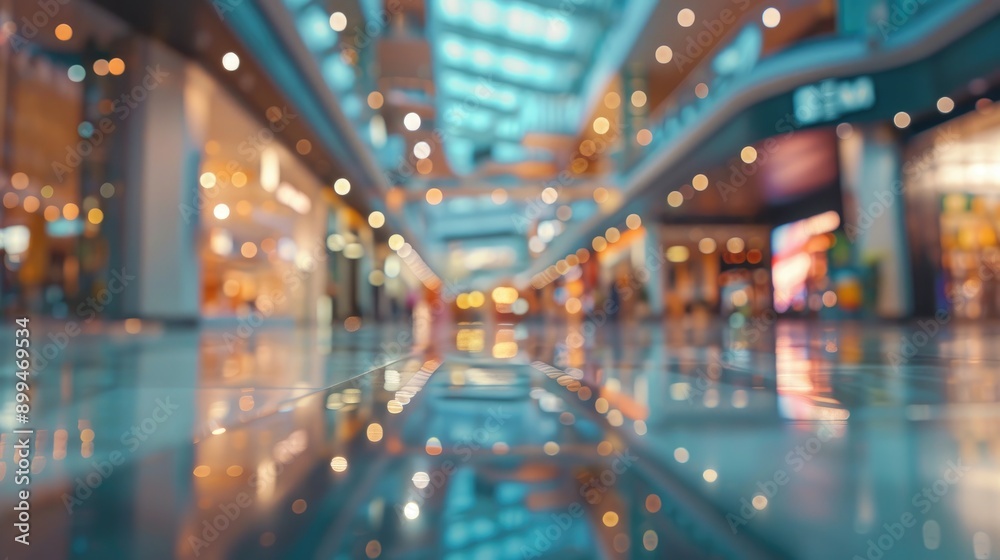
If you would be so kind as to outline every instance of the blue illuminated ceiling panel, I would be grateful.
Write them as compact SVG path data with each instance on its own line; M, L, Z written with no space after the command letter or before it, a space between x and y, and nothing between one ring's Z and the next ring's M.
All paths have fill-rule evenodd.
M421 238L444 254L461 255L461 267L482 268L476 257L486 248L503 249L516 264L530 259L522 210L523 197L496 205L490 196L492 189L539 185L546 174L554 175L568 141L577 136L591 106L620 66L658 0L422 0L395 11L385 0L349 0L338 4L323 0L279 0L288 11L287 28L294 27L303 48L314 58L317 75L332 92L339 110L374 154L373 162L392 185L412 189L465 190L464 194L449 192L444 203L432 207L421 202L403 205L404 221L422 226ZM414 172L413 149L419 140L434 143L433 174ZM401 116L416 112L426 124L403 130ZM330 16L340 9L340 25ZM436 160L438 150L447 160L446 164ZM468 188L483 185L482 195ZM574 217L588 214L574 207Z
M604 43L606 34L627 4L626 0L473 0L428 0L429 21L427 37L432 44L437 98L438 123L447 135L444 149L452 168L461 174L473 173L478 162L486 158L503 163L551 158L537 150L515 149L527 133L574 134L584 109L582 99L589 72Z
M283 0L303 44L315 58L323 79L339 100L341 109L346 117L360 129L368 129L370 114L366 112L363 99L365 92L372 90L373 78L346 61L338 42L343 39L338 32L333 29L330 23L330 12L320 0ZM365 14L371 15L378 13L381 2L377 0L363 0L361 7ZM361 136L366 139L378 156L378 147L371 140L371 133ZM364 26L363 22L358 22L360 27Z

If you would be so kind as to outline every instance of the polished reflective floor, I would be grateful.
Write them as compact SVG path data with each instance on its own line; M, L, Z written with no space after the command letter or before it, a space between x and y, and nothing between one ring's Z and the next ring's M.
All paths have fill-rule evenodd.
M34 347L46 357L34 373L32 423L37 432L31 466L31 547L12 544L14 516L13 355L3 353L0 428L0 497L4 530L2 554L14 558L251 558L576 559L675 558L821 559L888 558L990 559L1000 555L1000 326L946 323L898 324L764 321L733 328L690 322L599 324L595 322L437 325L431 330L389 324L350 332L286 328L173 330L152 325L95 327L62 343L39 325L33 331Z

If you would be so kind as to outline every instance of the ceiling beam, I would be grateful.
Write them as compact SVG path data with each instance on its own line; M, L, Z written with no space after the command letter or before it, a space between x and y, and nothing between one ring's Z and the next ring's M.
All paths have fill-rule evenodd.
M439 37L441 33L448 33L459 36L466 40L489 44L496 47L515 50L527 55L544 57L552 59L555 63L580 60L590 56L583 57L580 53L573 50L554 50L538 45L522 42L499 36L486 34L480 31L457 25L442 22L436 36Z
M556 88L549 88L543 87L523 81L519 81L504 77L497 74L490 74L469 69L465 67L446 61L441 61L438 66L450 71L459 73L476 78L482 79L523 90L555 95L571 93L575 92L580 81L581 76L579 75L572 80L559 82L560 86Z

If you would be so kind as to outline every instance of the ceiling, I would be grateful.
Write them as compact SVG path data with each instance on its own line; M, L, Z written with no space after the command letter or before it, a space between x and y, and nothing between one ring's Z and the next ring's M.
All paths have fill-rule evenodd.
M540 200L543 190L562 175L559 202L574 207L576 217L592 215L596 207L589 190L575 187L598 180L595 173L567 173L578 154L580 131L589 123L594 102L602 98L657 4L656 0L458 0L329 2L322 0L283 0L286 14L357 134L373 153L385 181L404 202L392 209L431 248L430 263L454 281L476 282L477 277L494 277L522 270L536 252L528 248L540 222L556 219L557 206Z
M633 200L624 200L634 173L692 125L687 114L690 105L711 107L727 85L757 68L760 60L818 38L837 36L838 0L570 0L262 0L262 4L281 7L281 28L295 31L284 40L302 46L309 58L298 63L317 69L351 129L379 167L371 190L385 201L390 218L405 226L424 243L426 261L440 276L460 285L485 285L537 266L566 244L560 234L575 235L603 216L612 216L626 207L656 222L677 223L690 219L749 222L767 215L767 209L825 189L838 181L832 132L799 135L753 182L741 192L745 203L723 205L705 192L680 212L669 209L662 200L696 173L725 177L732 154L699 154L654 181L658 187ZM738 129L733 137L767 137L758 130ZM769 25L764 13L780 10L780 24ZM699 168L682 178L696 162Z

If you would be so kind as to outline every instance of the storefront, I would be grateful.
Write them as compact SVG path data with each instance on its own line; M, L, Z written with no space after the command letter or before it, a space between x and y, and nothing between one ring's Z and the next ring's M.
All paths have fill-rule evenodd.
M191 80L191 87L210 88L204 148L199 176L198 207L202 239L202 315L208 318L235 317L256 310L270 318L313 320L316 316L316 303L324 293L327 264L326 229L329 206L321 194L322 186L294 154L274 138L297 116L276 107L269 109L263 119L255 119L224 91L219 89L206 77ZM189 209L181 218L189 219Z
M849 259L837 259L838 252L846 248L846 239L835 233L841 225L840 215L833 210L818 215L777 227L772 233L774 301L775 312L784 314L809 315L826 314L824 310L836 310L843 316L861 311L864 280L850 268L842 265Z
M281 106L255 112L210 70L164 45L137 34L122 22L91 4L68 4L59 18L29 37L22 23L38 9L34 4L6 3L13 8L0 11L0 101L8 110L0 120L0 313L35 313L64 317L141 317L167 320L230 319L256 311L268 318L308 321L392 311L382 292L391 288L401 301L400 263L387 247L377 247L370 224L333 194L304 161L315 148L308 140L287 138L300 116ZM121 270L138 282L110 298L107 283ZM375 264L386 269L369 274Z
M0 120L0 251L0 313L40 312L60 317L72 316L83 302L103 291L117 255L120 224L118 219L123 191L120 158L115 157L126 141L114 100L135 70L127 63L130 32L122 23L100 12L66 7L73 17L74 26L52 20L42 31L17 25L39 10L34 3L12 3L0 16L0 104L7 109ZM120 302L107 301L109 308Z
M1000 181L1000 110L987 103L980 103L979 109L941 125L915 138L907 148L903 175L910 234L915 264L915 276L930 287L924 293L932 293L935 310L923 309L924 314L944 309L953 317L965 319L994 319L1000 317Z
M720 316L727 319L735 315L745 318L762 314L771 309L770 272L768 266L771 258L768 240L769 227L763 226L707 225L692 228L676 226L663 227L660 233L666 261L665 290L665 302L667 313L673 316L688 314L707 316Z

